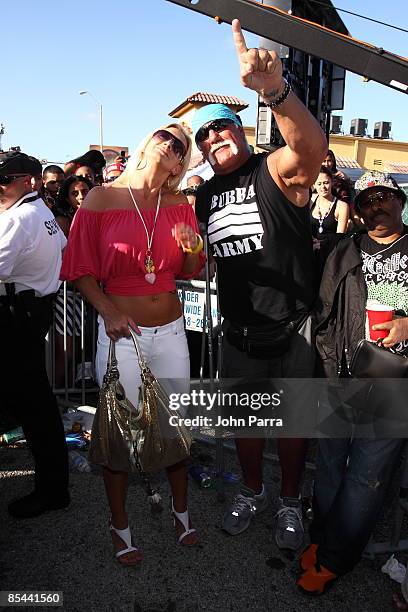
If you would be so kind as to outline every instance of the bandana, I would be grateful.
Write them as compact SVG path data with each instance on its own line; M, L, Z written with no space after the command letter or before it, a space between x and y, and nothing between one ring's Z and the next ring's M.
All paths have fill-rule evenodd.
M242 125L240 117L236 114L227 106L223 104L209 104L202 107L196 111L192 119L191 124L194 138L201 127L210 122L220 119L229 119L238 125Z

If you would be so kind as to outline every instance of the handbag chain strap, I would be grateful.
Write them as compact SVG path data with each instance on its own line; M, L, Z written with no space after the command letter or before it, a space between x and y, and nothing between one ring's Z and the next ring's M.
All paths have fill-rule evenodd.
M139 365L141 372L145 372L149 369L144 358L139 342L137 338L137 335L133 328L129 326L129 330L134 344L138 359Z
M108 355L106 376L108 381L115 380L119 379L119 375L118 364L116 356L115 341L110 340ZM136 332L129 326L130 335L134 344L140 368L142 375L149 373L151 372L145 361L139 342L138 343Z
M109 346L108 358L107 363L107 368L106 372L104 376L104 383L109 383L119 379L119 375L118 364L116 356L115 344L111 339Z

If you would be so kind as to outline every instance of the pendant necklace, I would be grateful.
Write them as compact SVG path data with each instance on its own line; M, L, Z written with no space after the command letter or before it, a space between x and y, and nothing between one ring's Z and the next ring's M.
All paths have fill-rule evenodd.
M161 188L159 191L154 220L153 226L150 236L146 224L140 211L136 201L131 190L130 185L128 185L128 190L130 194L132 200L142 222L143 226L145 230L147 241L147 248L145 254L144 262L145 272L146 270L145 279L149 284L154 284L156 279L155 268L151 249L152 247L153 238L157 219L160 207L161 197Z
M318 208L318 221L319 225L318 232L320 234L322 234L324 230L323 229L323 223L325 219L330 213L333 206L334 200L333 200L330 207L324 215L323 217L321 216L320 205Z

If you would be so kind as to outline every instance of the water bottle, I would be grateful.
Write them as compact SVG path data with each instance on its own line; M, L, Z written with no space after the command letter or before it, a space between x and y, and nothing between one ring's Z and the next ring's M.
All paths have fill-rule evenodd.
M75 450L71 450L68 454L69 458L69 462L71 467L74 471L83 472L91 472L91 468L86 458Z
M198 484L202 488L207 488L211 487L212 483L212 479L210 473L201 465L192 465L189 469L189 473L191 476Z
M66 434L65 439L69 450L78 448L82 448L86 446L86 441L82 436L81 434L75 433L68 433L70 434Z
M12 430L0 436L0 446L4 446L25 438L24 432L23 431L21 427Z

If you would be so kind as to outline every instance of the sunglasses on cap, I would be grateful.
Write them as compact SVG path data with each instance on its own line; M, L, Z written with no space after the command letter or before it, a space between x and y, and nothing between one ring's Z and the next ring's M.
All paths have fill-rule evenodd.
M170 132L164 129L159 130L153 134L152 139L156 140L161 142L170 141L173 152L181 159L183 159L186 153L186 149L182 141Z
M196 143L198 144L202 142L208 138L210 130L217 132L217 133L226 129L229 129L234 122L230 119L218 119L206 124L199 129L196 134L195 139Z
M20 174L16 175L7 175L1 176L0 174L0 185L9 185L16 180L24 177L29 175L26 174Z
M365 207L371 206L373 203L377 202L382 203L386 201L391 200L395 198L395 194L391 192L386 192L382 191L380 192L372 193L363 199L360 204L360 208Z

